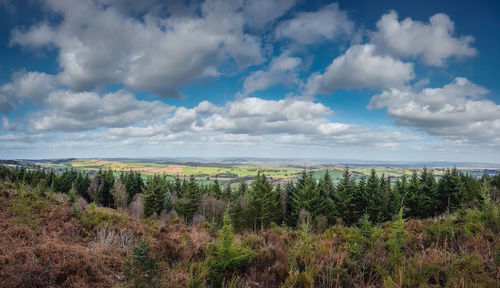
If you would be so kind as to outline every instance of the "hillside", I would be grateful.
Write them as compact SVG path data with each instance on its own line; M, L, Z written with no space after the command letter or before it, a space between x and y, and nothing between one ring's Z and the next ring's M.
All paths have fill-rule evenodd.
M41 186L33 187L5 179L0 185L0 287L120 287L140 284L144 287L218 287L223 284L227 287L500 287L500 205L486 201L481 208L461 210L438 219L403 219L399 217L375 226L365 217L350 227L338 224L321 231L306 218L297 229L272 225L264 229L236 234L228 216L222 223L200 221L187 225L173 213L159 217L142 218L142 203L140 195L127 209L121 211L89 204L71 194L56 193Z

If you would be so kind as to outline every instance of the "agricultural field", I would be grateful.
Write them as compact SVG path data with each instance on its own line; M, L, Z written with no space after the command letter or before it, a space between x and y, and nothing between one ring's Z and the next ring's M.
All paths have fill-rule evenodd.
M113 159L62 159L60 160L34 160L29 164L58 170L73 169L93 172L101 169L106 170L111 169L117 174L126 171L136 171L142 173L144 178L156 174L164 174L170 177L189 177L193 176L196 180L206 184L212 183L216 179L222 183L236 183L253 181L259 172L265 174L274 182L284 183L295 180L304 169L313 171L314 176L319 180L328 171L335 183L341 178L346 166L348 166L354 178L359 179L363 176L369 176L373 168L378 175L384 175L392 180L405 175L409 177L417 167L406 165L393 166L380 164L370 165L335 163L319 163L313 162L307 163L279 161L253 162L190 161L180 160L138 159L117 160ZM464 167L460 170L472 174L478 178L486 171L481 168ZM446 168L435 167L430 168L438 179L444 172ZM488 170L491 175L498 174L499 169Z

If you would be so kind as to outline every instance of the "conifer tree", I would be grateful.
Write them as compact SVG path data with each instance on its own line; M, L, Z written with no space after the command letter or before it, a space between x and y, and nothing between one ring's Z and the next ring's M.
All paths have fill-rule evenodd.
M327 220L330 224L334 222L335 216L335 207L333 198L335 193L335 187L331 178L329 171L327 170L324 176L319 180L320 198L325 200L323 211L320 213L325 216Z
M254 229L260 228L261 229L268 227L271 222L276 222L278 216L279 210L279 200L267 178L265 175L258 173L256 178L252 186L251 193L249 201L249 208L252 218L254 225Z
M379 178L377 177L375 169L372 169L369 177L367 183L365 191L365 199L368 204L366 213L370 216L370 220L374 223L378 223L379 218L380 218L382 202L380 182Z
M437 198L438 190L437 183L434 176L433 172L425 167L424 167L420 176L420 185L422 196L422 212L420 217L428 217L432 216L436 214L437 206Z
M351 172L347 166L344 170L343 177L338 184L334 194L333 200L334 200L336 216L342 219L345 223L350 224L353 219L352 211L351 207L352 203L352 198L356 192L356 186L354 180L351 176Z
M225 280L232 278L233 273L246 266L252 256L252 251L238 244L234 240L233 227L230 218L226 213L223 219L223 225L217 238L216 242L208 247L208 251L207 263L209 271L209 283L214 287L221 287Z
M366 210L368 203L366 197L366 180L365 176L362 176L356 186L355 192L352 198L351 204L352 210L352 214L354 221L358 220L359 219L364 215L366 215L367 209Z
M465 191L464 187L460 173L456 167L452 167L454 168L451 171L451 175L448 190L450 194L449 209L450 211L454 211L462 207L464 198Z
M405 207L408 211L404 211L406 216L416 218L421 216L423 205L424 200L424 196L421 192L419 178L416 170L414 170L412 175L408 184L408 192L405 201Z
M162 211L166 205L165 200L168 199L167 193L169 193L166 178L164 175L153 175L148 178L145 187L143 195L144 203L144 215L147 217L154 215L160 215Z
M306 210L312 218L322 212L324 208L324 202L321 198L319 188L314 177L312 171L306 172L304 171L299 178L291 195L290 194L291 205L291 209L289 219L289 224L294 227L296 227L299 214L302 209Z

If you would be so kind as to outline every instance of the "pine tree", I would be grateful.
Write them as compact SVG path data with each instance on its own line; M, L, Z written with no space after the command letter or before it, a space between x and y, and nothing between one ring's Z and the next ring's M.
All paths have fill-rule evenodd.
M211 186L210 187L210 194L218 199L220 199L221 198L223 193L222 194L222 189L217 179L217 177L213 182Z
M407 195L407 180L406 175L403 175L396 180L395 187L391 190L391 194L389 208L391 212L391 218L394 219L394 218L403 206L404 199Z
M154 215L160 215L162 211L166 205L165 201L168 197L167 198L167 193L169 193L166 178L164 175L155 175L149 177L146 183L143 195L144 203L144 215L147 217Z
M160 279L159 267L157 262L150 254L150 249L146 242L142 240L133 248L130 259L123 265L123 269L125 276L125 278L130 285L134 287L156 287L159 285L161 278Z
M353 218L355 221L359 219L364 215L366 216L368 203L366 197L366 180L365 176L362 176L356 186L355 192L352 198L351 205Z
M451 175L448 190L450 194L449 209L450 211L454 211L462 207L464 198L465 191L461 176L457 168L453 167L451 171Z
M252 186L251 193L249 201L249 208L254 224L254 229L261 228L259 229L267 228L271 222L276 222L279 214L279 199L265 175L258 173L256 178Z
M188 223L192 223L191 222L198 208L199 203L201 196L199 192L199 187L194 177L195 176L191 176L188 185L188 189L186 194L187 202L186 212L185 216Z
M436 214L437 208L437 203L438 189L436 181L433 172L424 167L420 176L420 183L421 191L423 199L422 208L422 212L421 217L429 217Z
M291 195L290 194L291 206L291 210L289 216L289 225L296 227L300 211L303 209L308 212L312 219L317 215L323 211L325 202L321 197L320 192L312 171L306 172L304 171L299 178Z
M354 180L351 176L351 172L347 166L344 170L343 177L338 184L334 194L333 200L335 205L335 210L336 216L342 219L345 223L350 224L353 219L352 214L353 210L351 206L352 204L352 198L356 192L356 186Z
M450 193L451 171L447 168L444 173L441 177L438 182L438 209L437 209L439 213L442 213L448 210L449 205L451 196Z
M391 213L389 203L390 205L390 199L392 191L392 187L391 182L389 176L385 177L382 174L381 181L381 197L382 201L381 202L382 206L380 207L381 211L381 217L379 220L379 222L388 220L392 218L392 214Z
M381 216L382 211L381 210L382 202L380 182L379 178L377 177L375 169L372 169L369 178L368 177L365 193L365 200L368 204L366 213L370 216L370 220L374 223L378 223Z
M409 182L408 187L408 191L407 196L405 200L405 208L407 208L406 216L416 218L422 217L421 216L424 200L423 194L421 192L420 183L417 172L418 171L414 170Z
M220 231L216 242L208 247L208 253L207 262L209 273L210 284L214 287L220 287L224 281L231 278L235 272L247 265L252 256L252 251L234 242L233 227L230 218L226 213L223 220L223 225Z
M327 170L324 176L320 180L319 184L320 193L320 197L325 200L323 211L320 213L325 216L327 220L330 224L334 223L335 215L335 206L333 198L335 193L335 187L331 178L329 171Z
M248 187L243 181L239 186L237 190L231 195L229 205L228 212L235 229L238 231L242 231L246 228L247 224L247 212L242 205L243 198L248 196L247 193Z

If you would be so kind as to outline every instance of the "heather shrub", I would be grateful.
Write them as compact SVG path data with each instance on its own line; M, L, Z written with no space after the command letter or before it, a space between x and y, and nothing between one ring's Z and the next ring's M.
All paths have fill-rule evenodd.
M91 203L85 210L82 214L82 216L78 219L81 225L88 229L99 228L108 226L123 225L125 224L127 220L125 215L120 214L114 210L96 206L95 203Z
M133 287L158 287L161 279L160 278L159 266L157 262L150 254L150 249L147 243L142 239L133 249L130 257L127 262L123 266L123 270L125 278L128 284Z
M430 243L438 242L445 242L452 239L455 234L453 227L453 222L451 219L447 219L443 221L433 221L429 223L425 229L424 236L425 234L425 240Z

